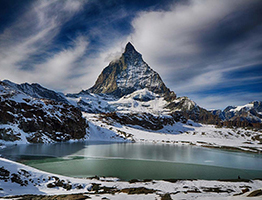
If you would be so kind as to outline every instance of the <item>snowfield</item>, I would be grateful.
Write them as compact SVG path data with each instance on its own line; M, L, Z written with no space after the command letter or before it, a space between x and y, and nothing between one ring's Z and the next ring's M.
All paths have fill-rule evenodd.
M1 167L0 168L0 197L29 194L42 195L74 194L79 193L85 193L86 198L99 199L103 198L116 199L161 199L165 194L170 196L174 199L240 199L249 199L247 196L251 193L250 191L262 189L262 180L254 180L250 181L246 180L241 180L232 182L228 181L216 181L194 180L164 180L166 181L148 180L142 181L136 180L132 180L128 182L121 181L116 178L102 178L96 177L88 179L73 178L44 172L25 165L2 158L0 158ZM261 199L258 197L252 197L252 199ZM234 195L241 195L239 196L232 196Z
M90 135L89 137L90 139L95 138L98 140L113 140L120 138L135 142L165 143L182 144L204 146L202 147L220 148L245 151L249 152L258 153L262 152L262 143L258 140L254 140L254 138L262 139L262 133L254 131L241 128L237 128L233 129L229 128L218 128L214 125L209 125L199 124L194 122L190 120L185 124L178 122L172 125L163 126L164 128L156 131L148 130L137 125L124 125L117 123L113 121L109 121L104 119L99 119L99 115L83 113L84 117L88 120L91 125Z

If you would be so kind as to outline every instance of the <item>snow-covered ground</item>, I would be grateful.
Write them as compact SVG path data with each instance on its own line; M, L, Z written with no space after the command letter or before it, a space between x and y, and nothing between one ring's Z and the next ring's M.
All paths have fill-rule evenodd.
M165 107L169 104L163 97L152 92L145 88L134 92L119 99L108 95L100 94L100 95L89 93L69 96L67 99L72 105L80 107L83 111L83 115L87 120L90 126L86 130L86 137L81 139L87 140L120 141L144 142L186 144L197 145L208 147L223 148L229 148L259 153L262 152L262 132L249 130L241 128L219 128L214 125L209 125L197 124L190 120L186 124L179 122L171 123L156 131L143 128L137 122L137 125L119 124L113 120L111 121L101 118L99 114L91 114L87 112L100 113L116 112L128 115L136 114L140 114L147 117L146 113L159 117L170 117L170 111ZM5 87L0 84L0 91L11 95L7 98L32 105L36 103L52 118L58 118L62 115L59 111L59 105L56 105L57 109L50 105L46 105L44 100L35 99L27 95L20 91L16 91L11 87ZM5 134L12 134L21 139L12 142L8 141L0 140L0 146L8 144L17 144L28 143L27 139L32 133L26 133L16 124L0 124L0 129L10 130ZM176 103L182 102L180 109L191 109L197 105L188 98L182 97L172 101ZM44 135L41 139L46 143L54 142L52 139Z
M84 94L68 95L67 99L72 105L77 106L82 109L82 111L90 113L105 113L109 112L130 113L149 113L155 115L165 115L170 114L175 111L190 110L197 106L197 104L187 97L180 97L175 100L172 100L172 103L179 104L179 106L172 109L167 108L171 102L165 100L164 96L154 93L150 91L146 88L132 92L132 93L124 96L120 98L117 98L111 95L101 94L86 93Z
M89 122L89 126L86 137L80 140L103 141L113 141L122 142L126 141L133 142L166 143L189 145L195 145L207 147L228 149L235 150L239 150L256 153L262 153L262 146L261 142L262 136L261 132L240 128L219 128L214 125L207 125L195 123L189 119L186 124L178 122L172 125L167 125L162 129L154 131L143 128L137 125L123 125L118 123L113 120L111 121L101 118L99 114L95 114L83 113L83 115ZM27 138L29 133L25 133L15 126L5 125L0 125L1 128L8 127L13 131L21 134L21 139L13 142L8 142L0 140L1 147L4 148L5 145L14 144L21 144L28 143ZM46 143L55 142L47 138L43 138Z
M136 113L149 113L156 114L167 113L170 111L164 107L168 104L167 103L163 97L152 92L145 88L146 89L139 90L132 93L121 98L116 101L113 101L109 102L110 104L116 108L118 112L125 113L135 112Z
M81 193L93 199L100 199L104 198L113 199L161 199L162 196L168 193L172 199L241 199L250 199L246 196L252 191L262 188L262 180L253 180L249 182L239 181L240 182L193 180L163 181L158 181L138 182L132 183L120 181L116 178L83 179L61 176L47 173L0 157L0 197L26 194L51 195ZM91 114L83 113L85 118L89 120L89 133L85 140L106 141L121 141L159 143L171 143L185 145L195 145L211 147L218 147L238 149L254 152L262 151L262 145L257 141L251 138L255 136L261 137L261 133L250 130L240 129L217 128L212 125L202 125L189 121L185 124L178 122L172 125L165 126L163 129L156 131L151 131L138 126L124 125L99 118L99 114ZM239 196L232 196L243 192L247 192ZM27 143L25 139L17 143ZM261 199L258 197L252 197L252 199Z
M167 117L168 111L166 108L167 102L161 97L145 89L143 89L119 99L110 98L106 95L98 95L88 94L77 97L68 97L67 100L74 105L82 108L87 111L82 114L87 119L89 126L86 130L86 136L80 140L107 141L119 141L161 143L168 143L184 145L195 145L216 148L222 148L247 151L255 153L262 153L262 132L239 128L219 128L213 125L206 125L195 123L189 120L186 124L179 122L165 126L159 130L149 130L138 125L121 124L113 120L111 121L100 116L100 114L85 113L92 110L94 113L115 111L121 113L149 113L158 116ZM138 182L132 183L119 181L117 178L104 178L99 180L93 179L79 179L66 177L43 172L24 165L0 158L0 196L28 194L41 194L45 195L60 194L85 193L93 199L100 199L104 197L111 199L161 199L162 195L169 193L173 199L209 199L213 198L224 199L239 199L244 198L249 193L245 193L243 197L237 196L233 197L231 196L249 190L255 190L262 187L262 181L256 180L249 182L231 182L213 181L195 180L191 181L187 180L182 180L173 182L167 181L158 181ZM26 138L30 135L24 132L15 124L1 124L0 129L7 129L20 137L20 140L9 142L0 139L0 148L4 148L4 145L29 143ZM25 97L31 101L40 103L50 116L57 117L61 116L59 112L54 112L52 106L45 105L44 101L37 100L20 93L15 93L9 98L15 101L27 103ZM183 105L188 109L196 105L191 100L180 98L174 103L178 103L183 100ZM42 138L44 143L55 142L49 138Z
M250 191L257 190L262 187L262 180L257 180L248 181L246 180L241 180L233 182L227 181L216 181L194 180L173 180L159 181L155 180L141 181L136 180L128 182L119 181L117 178L102 178L84 179L67 177L44 172L25 165L2 158L0 158L0 197L16 195L32 194L45 195L72 194L79 193L83 193L93 199L100 199L104 197L111 199L160 199L165 194L169 193L173 199L216 199L246 199ZM231 196L245 192L246 193L239 196ZM259 197L254 197L251 199L259 199Z
M113 140L120 137L137 142L165 143L183 144L196 145L207 147L222 148L226 148L234 150L240 150L257 153L262 152L262 145L259 140L254 139L256 138L258 139L262 138L262 133L254 131L241 128L219 128L214 125L209 125L197 124L190 120L185 124L178 122L172 125L166 125L163 129L155 131L148 130L136 125L137 126L127 125L122 125L118 123L108 121L104 119L98 119L99 116L95 114L90 114L84 113L84 117L86 117L90 123L92 128L90 131L90 139L95 138L98 140L100 138L104 140L106 135L111 136L106 138L109 140Z
M233 150L240 150L257 153L262 152L262 132L241 128L220 128L213 125L207 125L195 123L189 119L186 125L178 121L172 125L167 125L162 129L156 131L145 129L137 125L121 124L103 119L97 114L92 114L83 112L84 117L88 120L91 128L89 139L106 140L113 140L122 138L137 142L171 143L197 145L208 147L221 148L227 148ZM78 98L68 98L69 101L77 105L96 111L100 111L105 113L114 111L118 113L131 114L140 114L149 113L156 116L169 116L170 112L167 108L168 102L162 97L152 92L145 88L134 92L119 99L110 98L110 96L106 95L87 94L83 95ZM197 106L193 101L185 97L180 97L172 102L181 105L175 109L178 111L185 109L192 109Z

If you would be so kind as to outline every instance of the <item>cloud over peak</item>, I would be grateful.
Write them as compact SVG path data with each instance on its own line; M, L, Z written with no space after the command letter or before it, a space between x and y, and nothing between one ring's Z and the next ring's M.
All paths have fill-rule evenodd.
M262 38L260 37L262 30L262 1L234 0L230 1L224 0L218 1L196 0L192 0L187 3L179 4L175 4L170 10L164 11L149 11L142 12L134 19L132 23L134 31L131 35L132 40L136 46L143 54L144 58L148 61L150 65L162 74L164 80L166 80L168 86L180 95L190 95L195 96L199 92L208 91L205 95L209 95L209 91L213 89L245 84L249 84L247 80L252 80L257 83L261 83L261 80L250 77L245 77L245 74L239 74L239 77L227 77L229 71L232 75L243 68L249 68L255 64L262 65L262 51L258 46L262 44Z

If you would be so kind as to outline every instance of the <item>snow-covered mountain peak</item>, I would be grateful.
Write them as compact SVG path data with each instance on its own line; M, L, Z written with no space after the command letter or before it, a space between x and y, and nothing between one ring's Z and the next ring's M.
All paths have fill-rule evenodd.
M258 111L259 112L261 112L262 110L262 102L260 101L255 101L251 102L242 106L239 106L233 107L228 111L231 112L237 112L244 111L248 111L252 109L254 109Z
M129 41L126 45L124 53L124 54L128 55L126 54L137 54L141 55L141 54L137 52L134 46L133 46Z
M244 123L249 123L249 127L250 126L252 125L254 127L260 126L259 125L255 123L261 123L262 121L262 101L254 101L247 104L240 106L230 106L226 107L223 111L219 110L212 111L213 114L217 115L224 121L228 121L232 124L229 125L235 125L239 126L240 123L242 127L243 126L248 126Z
M5 87L10 89L8 90L11 90L25 94L30 96L30 97L42 99L41 98L52 100L53 100L64 103L69 103L66 99L62 93L59 93L52 90L50 90L41 86L41 85L37 83L33 83L31 84L27 83L17 84L12 82L8 80L4 80L1 82L7 86Z
M5 101L6 99L15 101L16 102L21 102L26 103L25 99L26 100L31 100L32 98L21 91L17 89L16 84L10 81L6 80L2 81L0 81L0 101Z
M165 85L158 73L148 66L148 65L143 59L141 54L136 51L134 47L130 42L126 44L125 51L119 59L111 62L109 64L102 72L99 76L94 86L87 91L94 93L99 93L112 94L116 96L121 97L125 95L130 94L135 91L147 88L148 90L158 94L169 94L170 91Z
M230 112L238 112L243 109L245 110L249 110L255 106L251 103L250 103L248 104L247 104L243 106L238 106L231 109L230 108Z

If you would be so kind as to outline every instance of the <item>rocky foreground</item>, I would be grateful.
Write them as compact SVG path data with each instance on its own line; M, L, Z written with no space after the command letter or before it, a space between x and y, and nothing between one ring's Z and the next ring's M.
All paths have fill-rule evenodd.
M0 157L1 166L0 171L0 196L4 199L91 199L175 199L225 199L229 198L236 199L255 199L261 199L262 193L262 180L248 180L244 179L208 181L204 180L176 180L172 179L164 180L131 180L127 182L114 178L95 177L83 179L67 177L44 172Z

